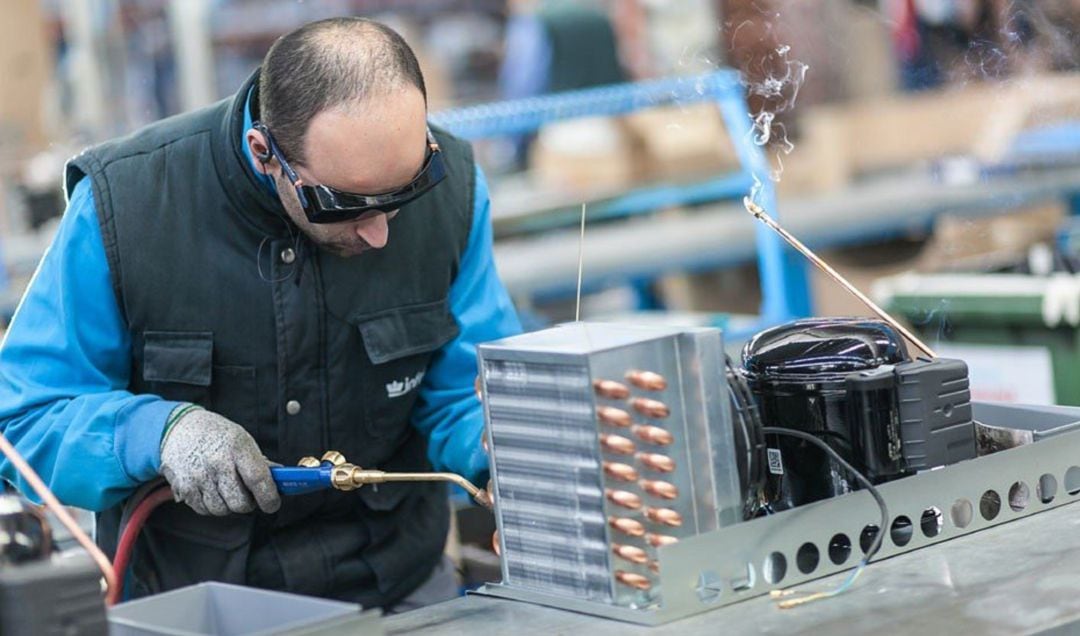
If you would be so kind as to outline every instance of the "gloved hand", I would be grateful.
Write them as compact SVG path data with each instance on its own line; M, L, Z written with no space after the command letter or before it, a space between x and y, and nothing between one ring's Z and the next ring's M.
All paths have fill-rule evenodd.
M255 510L256 504L264 512L271 513L280 509L280 496L269 469L269 465L251 435L239 425L220 415L200 408L193 408L182 414L166 433L161 446L161 472L172 487L176 500L186 503L199 514L222 516L232 513L248 513Z

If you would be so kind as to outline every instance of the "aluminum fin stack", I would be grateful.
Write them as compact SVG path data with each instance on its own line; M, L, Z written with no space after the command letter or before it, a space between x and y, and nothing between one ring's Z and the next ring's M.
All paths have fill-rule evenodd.
M687 329L595 323L575 323L482 345L479 352L501 547L503 586L624 607L644 607L660 603L658 548L741 520L742 505L725 374L721 334L717 329Z

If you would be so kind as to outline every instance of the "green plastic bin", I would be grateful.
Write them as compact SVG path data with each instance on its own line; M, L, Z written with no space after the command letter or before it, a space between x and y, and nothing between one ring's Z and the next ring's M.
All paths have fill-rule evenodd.
M1080 405L1080 276L1062 274L1044 277L1015 274L917 274L910 273L879 280L871 291L876 300L891 313L905 319L932 349L936 342L1001 347L1042 347L1049 352L1055 402L1064 405ZM1000 364L1009 365L1009 350L1002 349Z

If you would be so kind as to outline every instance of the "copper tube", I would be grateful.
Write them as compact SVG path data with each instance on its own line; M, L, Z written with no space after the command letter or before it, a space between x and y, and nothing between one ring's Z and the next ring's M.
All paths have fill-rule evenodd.
M630 536L639 537L645 535L645 528L643 524L637 520L623 517L609 517L609 524L612 528Z
M659 574L660 570L660 566L658 561L651 561L648 565L648 569L654 573Z
M43 503L57 518L82 547L86 550L101 572L105 580L107 596L106 601L108 605L112 605L119 600L122 591L117 586L117 576L108 557L97 545L93 539L84 532L68 510L60 502L37 473L0 431L0 450L17 472L21 474L26 482L37 495Z
M499 532L497 529L493 531L491 542L492 540L492 547L493 551L497 556L501 556L501 543L499 539Z
M612 544L613 553L621 558L636 564L644 564L648 562L648 556L644 549L634 546L618 544Z
M634 409L640 414L653 419L662 419L667 418L670 414L670 409L667 405L660 401L646 398L635 398L630 402Z
M642 500L640 496L635 493L623 490L606 489L605 494L607 498L611 503L633 510L639 509L642 505Z
M673 459L665 455L654 453L637 453L636 458L647 467L656 471L668 473L675 470L675 463Z
M754 202L748 197L744 197L743 203L747 211L781 236L784 240L801 253L820 269L854 296L880 318L892 326L919 349L932 358L936 357L935 352L848 281L795 237L783 228L759 205Z
M605 461L603 464L603 470L608 476L621 481L631 482L638 480L638 472L634 467L624 463L614 462L609 462Z
M639 485L647 494L669 500L678 498L678 491L677 487L669 482L657 480L640 480Z
M652 521L673 527L678 527L682 525L683 521L682 517L677 511L667 508L652 508L650 507L645 509L645 516Z
M602 446L608 451L619 454L628 455L633 454L636 449L635 445L632 440L618 435L600 434L599 438Z
M656 426L648 425L634 425L631 430L634 435L641 440L651 444L659 445L663 446L670 445L674 440L673 434L667 430Z
M601 422L613 426L623 428L630 427L632 423L632 417L627 411L612 407L601 406L596 409L598 418Z
M677 538L672 536L652 533L647 533L645 536L646 541L654 547L658 548L664 546L673 544L678 542Z
M600 396L611 399L622 400L629 398L630 394L629 388L624 384L611 380L597 380L593 382L594 391Z
M615 573L615 577L618 582L631 587L641 590L647 590L651 588L651 584L649 580L646 576L637 573L627 572L618 569Z
M651 391L664 391L667 387L667 381L663 376L655 372L639 370L632 370L626 373L626 379L634 386L641 389Z

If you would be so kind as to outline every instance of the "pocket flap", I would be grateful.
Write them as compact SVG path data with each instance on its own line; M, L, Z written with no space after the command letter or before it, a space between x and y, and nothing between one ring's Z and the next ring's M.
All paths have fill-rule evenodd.
M143 379L147 381L171 382L202 386L210 386L212 377L213 332L153 332L149 331L144 333Z
M372 314L354 316L351 321L361 332L366 350L373 364L381 364L414 354L434 351L457 336L459 328L450 311L448 301L443 299L435 302L396 308Z

